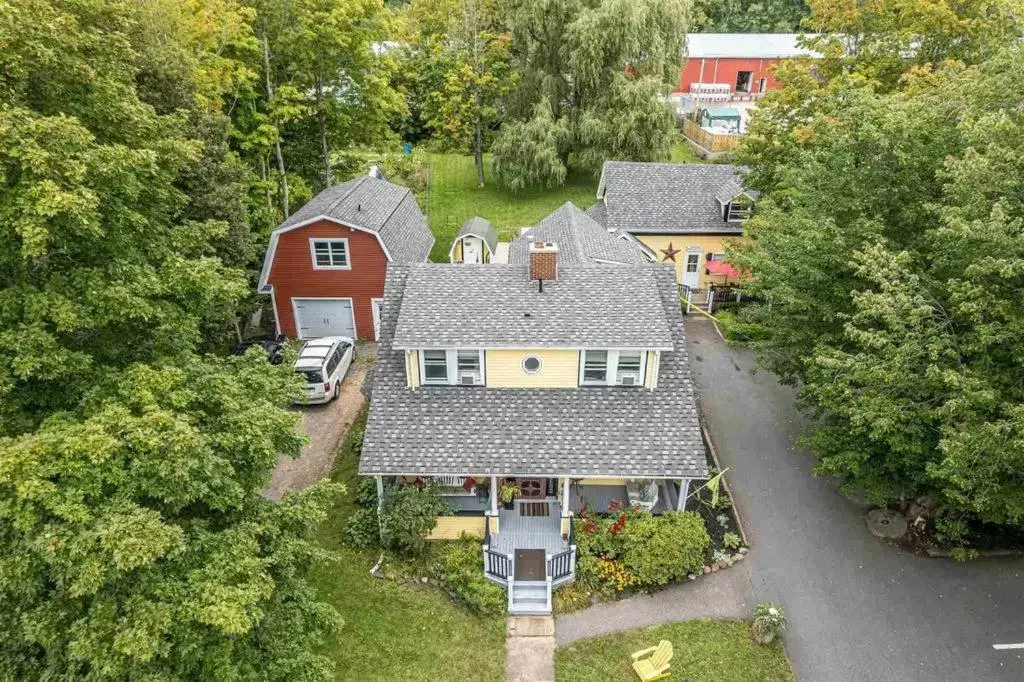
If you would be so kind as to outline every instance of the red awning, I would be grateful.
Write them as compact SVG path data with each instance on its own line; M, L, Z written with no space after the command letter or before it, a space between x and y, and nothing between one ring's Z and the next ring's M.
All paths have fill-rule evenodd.
M706 268L708 273L714 275L722 275L726 277L739 277L739 271L732 265L724 261L712 260L706 262Z

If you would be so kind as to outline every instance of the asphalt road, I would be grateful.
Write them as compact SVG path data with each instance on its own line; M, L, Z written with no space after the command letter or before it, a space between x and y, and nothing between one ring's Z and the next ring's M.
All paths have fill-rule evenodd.
M811 475L812 457L792 445L803 424L793 405L793 393L767 372L750 373L756 362L749 351L726 347L710 322L689 317L687 321L688 348L701 405L723 466L732 467L727 475L753 549L746 565L757 599L781 602L791 622L784 641L798 679L813 682L868 680L926 681L957 680L1024 680L1024 650L993 650L993 643L1024 643L1024 559L992 559L966 563L920 557L891 548L867 533L864 519L865 508L841 496L830 482Z

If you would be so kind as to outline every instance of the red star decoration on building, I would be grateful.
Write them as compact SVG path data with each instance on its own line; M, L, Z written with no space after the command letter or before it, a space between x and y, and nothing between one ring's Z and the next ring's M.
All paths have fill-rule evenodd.
M667 249L661 250L661 253L664 254L663 262L670 260L675 262L675 258L676 254L680 253L680 250L673 247L673 244L670 242Z

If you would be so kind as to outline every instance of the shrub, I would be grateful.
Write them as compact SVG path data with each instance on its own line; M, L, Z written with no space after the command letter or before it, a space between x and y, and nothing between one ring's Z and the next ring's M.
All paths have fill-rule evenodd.
M787 624L787 619L781 606L768 602L759 602L755 609L755 617L751 629L752 638L759 644L767 644L772 642L785 628Z
M606 556L597 560L596 565L596 573L599 579L606 584L612 587L615 591L620 592L626 588L640 584L640 579L628 570L622 562Z
M464 539L459 541L447 543L443 550L441 579L447 589L460 601L475 611L483 615L503 615L506 608L506 594L500 586L484 577L481 566L481 546L478 541L471 539Z
M657 517L644 512L631 515L621 532L623 547L620 555L625 568L643 584L666 584L670 579L683 577L688 573L700 571L703 565L703 557L711 542L702 519L696 512L669 512Z
M346 520L343 535L343 542L347 545L362 549L380 546L379 527L376 506L358 509Z
M412 555L419 555L426 549L427 543L426 537L433 528L437 516L451 513L450 507L443 500L433 486L422 489L409 485L399 485L391 488L386 492L383 513L384 539L387 547L401 553Z
M378 501L376 485L376 480L371 477L361 477L358 482L354 501L359 505L363 507L376 507Z
M723 536L723 545L726 549L733 550L739 549L742 545L742 540L738 534L731 532L726 532Z
M554 593L553 598L553 606L555 614L567 613L583 609L589 607L591 603L592 590L578 581L578 580L558 588Z

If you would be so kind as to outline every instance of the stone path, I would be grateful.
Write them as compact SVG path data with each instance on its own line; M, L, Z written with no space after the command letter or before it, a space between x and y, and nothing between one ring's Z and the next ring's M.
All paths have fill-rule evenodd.
M599 604L578 612L558 616L555 639L558 646L564 646L579 639L664 623L703 618L722 619L749 618L754 606L754 595L745 562L727 569L702 576L648 595L637 595L619 601Z
M526 616L510 616L508 621L506 645L506 678L508 682L553 682L555 678L554 673L555 625L552 617Z

